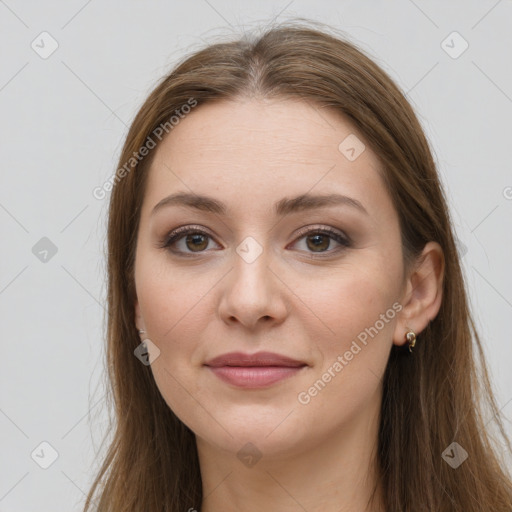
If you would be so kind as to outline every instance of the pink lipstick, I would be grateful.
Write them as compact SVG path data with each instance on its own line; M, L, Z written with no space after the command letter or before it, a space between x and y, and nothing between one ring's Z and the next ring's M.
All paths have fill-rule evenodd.
M259 352L254 354L234 353L229 353L213 358L204 364L218 377L222 380L232 385L244 388L264 388L297 374L303 368L309 366L304 362L295 360L285 356L269 352Z

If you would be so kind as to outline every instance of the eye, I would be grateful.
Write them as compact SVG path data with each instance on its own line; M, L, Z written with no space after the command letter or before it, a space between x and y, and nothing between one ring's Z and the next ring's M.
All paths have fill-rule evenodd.
M175 229L167 236L159 246L168 250L173 253L181 255L192 255L195 253L203 253L208 249L213 238L210 234L203 230L193 226L186 226ZM293 245L297 244L300 240L305 239L306 252L311 252L312 257L325 253L329 254L336 253L351 245L350 239L341 233L330 228L316 228L314 229L305 229L300 232L299 237ZM334 240L338 245L337 249L329 250Z
M211 240L213 240L210 234L200 229L190 226L185 226L172 231L164 240L160 247L168 249L171 252L179 254L189 254L205 252L208 247Z
M351 245L350 240L340 232L337 231L330 228L314 228L316 229L303 230L300 234L298 241L304 240L306 249L305 250L313 253L312 256L314 257L318 254L326 253L329 255L333 253L336 253ZM334 240L338 244L339 244L337 249L329 250ZM294 242L296 245L298 242Z

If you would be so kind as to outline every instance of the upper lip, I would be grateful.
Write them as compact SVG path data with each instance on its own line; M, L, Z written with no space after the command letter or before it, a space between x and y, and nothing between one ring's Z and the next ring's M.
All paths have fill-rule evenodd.
M290 367L299 367L306 366L305 362L296 360L279 354L268 352L259 352L251 354L236 352L231 353L226 353L209 360L205 363L206 366L215 367L231 366L238 367L244 367L259 366L263 367L267 366Z

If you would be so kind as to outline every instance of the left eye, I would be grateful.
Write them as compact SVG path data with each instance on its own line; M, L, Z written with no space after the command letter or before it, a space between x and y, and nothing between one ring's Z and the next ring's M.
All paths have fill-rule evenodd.
M303 234L298 240L304 240L306 246L306 250L310 250L314 253L322 253L329 252L327 253L337 252L336 249L328 251L333 240L341 246L344 247L349 247L350 243L348 239L336 231L323 228L325 229L319 229L311 230Z
M188 255L205 252L213 238L207 233L201 230L189 228L174 230L176 231L170 233L160 246L175 254L186 254ZM340 233L328 228L310 230L302 233L292 245L296 244L300 241L304 239L306 246L306 252L310 251L314 254L329 252L327 253L337 252L336 249L332 250L328 250L333 240L342 247L350 247L350 241ZM182 246L178 247L181 242Z

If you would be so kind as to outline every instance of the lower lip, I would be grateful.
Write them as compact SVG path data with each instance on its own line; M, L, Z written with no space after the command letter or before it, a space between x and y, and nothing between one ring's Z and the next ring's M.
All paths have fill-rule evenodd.
M297 374L305 366L297 367L278 367L274 366L260 367L238 367L224 366L222 367L209 367L212 372L223 381L236 386L244 388L260 388L269 386Z

